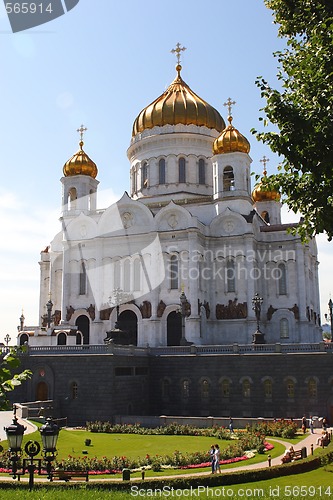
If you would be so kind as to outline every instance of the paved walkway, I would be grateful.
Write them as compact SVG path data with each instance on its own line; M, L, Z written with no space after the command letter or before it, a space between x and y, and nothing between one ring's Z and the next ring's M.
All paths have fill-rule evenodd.
M13 419L13 412L11 411L0 411L0 440L6 440L6 433L3 427L7 427L12 423ZM24 419L22 419L18 417L18 422L26 427L27 427L25 434L28 434L33 432L38 428L30 422Z

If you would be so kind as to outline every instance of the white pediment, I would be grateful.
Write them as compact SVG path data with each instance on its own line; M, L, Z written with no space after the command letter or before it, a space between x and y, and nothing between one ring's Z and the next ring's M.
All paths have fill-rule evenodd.
M149 209L139 201L135 201L128 196L127 192L125 192L121 199L106 209L100 219L98 226L100 236L107 236L119 234L133 234L145 232L149 232L154 229L155 225L153 216Z
M186 209L178 205L177 206L172 200L168 205L162 208L155 217L156 221L156 226L158 231L168 231L186 229L190 227L197 227L197 219L192 216Z
M242 235L246 233L252 232L252 226L250 226L242 215L227 208L223 212L214 218L210 225L210 232L212 236L227 236Z
M71 241L76 240L74 241L86 240L91 239L96 237L97 231L97 225L95 221L90 217L86 215L81 212L79 216L72 220L67 226L63 228L63 239Z

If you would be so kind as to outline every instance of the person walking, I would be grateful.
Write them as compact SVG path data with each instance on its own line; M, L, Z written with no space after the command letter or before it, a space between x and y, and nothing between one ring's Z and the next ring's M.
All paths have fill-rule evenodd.
M302 429L304 435L306 432L307 424L307 420L305 414L302 418Z
M312 416L310 416L309 423L310 430L311 434L314 434L314 421Z
M217 472L221 473L220 462L220 449L218 444L216 444L215 447L215 470L216 474Z
M233 433L234 432L233 421L232 417L230 417L229 422L229 427L230 433Z
M215 452L215 445L212 445L210 450L210 454L211 466L212 472L210 473L214 474L215 472L215 457L216 459Z

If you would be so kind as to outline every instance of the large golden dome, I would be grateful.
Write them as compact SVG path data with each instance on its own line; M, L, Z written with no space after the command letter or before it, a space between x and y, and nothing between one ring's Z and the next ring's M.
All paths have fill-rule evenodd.
M267 190L267 188L264 188L263 181L267 178L267 174L266 167L264 167L263 176L260 181L254 188L252 192L252 198L254 202L259 202L274 201L278 202L280 199L280 194L278 191L274 190ZM265 158L264 163L266 163L267 159L266 160Z
M250 152L250 144L248 140L232 125L232 116L228 116L229 124L215 140L213 146L213 150L214 154L220 154L237 152L248 153Z
M173 125L181 124L188 125L206 126L207 128L214 129L220 132L224 129L225 124L223 119L217 110L195 94L183 80L180 74L182 68L180 64L175 67L178 73L175 79L164 93L140 112L133 125L132 137L146 129L150 129L156 126Z
M63 168L63 173L65 177L73 176L78 175L86 175L91 177L96 178L98 171L96 164L90 159L83 149L84 142L81 140L79 144L80 148L65 164Z

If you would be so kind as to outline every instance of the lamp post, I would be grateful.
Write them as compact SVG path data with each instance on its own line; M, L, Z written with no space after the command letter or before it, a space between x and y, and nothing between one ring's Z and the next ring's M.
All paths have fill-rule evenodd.
M120 305L128 303L131 299L131 295L128 293L119 288L115 288L117 289L114 289L112 294L109 298L109 303L111 307L116 305L116 316L115 329L119 329L119 315Z
M17 464L21 456L21 449L23 437L26 427L18 423L18 420L16 416L16 407L14 404L13 409L13 420L12 424L4 428L9 446L10 460L12 463L12 475L14 479L16 478L17 470L18 469Z
M255 333L253 334L253 338L252 343L255 344L261 344L265 343L264 336L264 335L260 330L260 321L261 307L263 302L263 298L260 297L258 293L256 293L252 300L252 310L254 310L257 322L257 329Z
M46 469L48 477L51 482L53 477L52 472L52 462L55 458L57 450L56 448L59 431L58 425L54 423L52 419L48 418L46 422L40 429L41 436L43 447L43 458L46 463ZM15 480L17 473L18 468L17 464L21 456L23 435L26 429L23 425L19 424L16 415L16 405L12 408L14 412L13 423L5 429L6 434L9 445L10 459L12 463L12 475ZM40 445L37 441L29 440L26 444L24 449L29 458L23 458L22 475L27 469L29 473L29 489L32 490L34 485L34 475L37 463L38 469L38 473L41 474L41 468L42 458L35 458L39 453L41 449Z
M331 340L333 343L333 302L330 297L328 304L329 312L330 329L331 333ZM326 322L328 319L328 314L326 313L324 314Z
M6 345L8 349L8 345L11 340L11 338L8 333L7 333L5 337L4 336L4 340L6 344Z
M46 462L46 470L48 475L48 479L52 480L52 461L55 459L57 451L56 446L59 434L59 428L57 424L53 422L52 418L48 418L45 423L40 429L41 436L43 447L43 451L44 459Z

